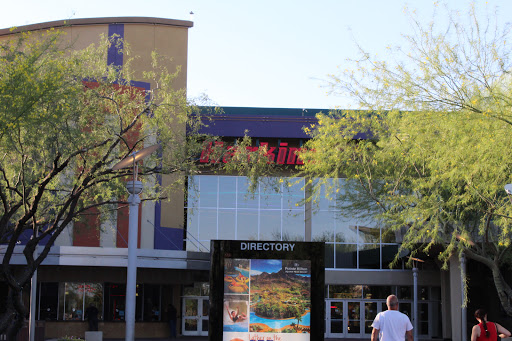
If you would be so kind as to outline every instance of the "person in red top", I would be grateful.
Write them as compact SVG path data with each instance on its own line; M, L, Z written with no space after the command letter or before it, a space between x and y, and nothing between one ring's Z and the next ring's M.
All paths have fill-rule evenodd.
M505 328L499 324L487 321L487 312L483 309L479 309L475 311L474 317L478 320L479 324L473 327L471 337L471 341L493 341L497 340L498 334L500 338L510 337L511 333Z

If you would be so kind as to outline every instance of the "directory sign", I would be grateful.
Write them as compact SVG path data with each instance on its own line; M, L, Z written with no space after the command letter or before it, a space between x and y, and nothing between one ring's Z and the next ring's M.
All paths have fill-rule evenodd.
M212 262L210 299L211 307L209 330L210 340L235 341L298 341L323 340L323 320L324 288L323 243L259 241L212 241Z

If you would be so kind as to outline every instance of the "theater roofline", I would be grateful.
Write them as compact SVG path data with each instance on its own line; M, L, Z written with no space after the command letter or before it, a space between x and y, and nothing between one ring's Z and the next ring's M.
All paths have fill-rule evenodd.
M6 28L0 29L0 36L4 36L27 31L33 31L72 26L91 25L114 24L145 24L164 25L182 27L188 28L193 27L193 22L184 20L171 19L151 17L101 17L97 18L86 18L62 20L53 21L33 24L15 27L14 29L10 28Z

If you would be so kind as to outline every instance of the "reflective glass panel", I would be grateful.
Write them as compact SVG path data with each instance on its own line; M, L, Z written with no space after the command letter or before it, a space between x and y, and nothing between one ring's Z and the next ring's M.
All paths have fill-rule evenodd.
M278 180L274 180L278 182L273 186L269 184L267 185L264 184L260 185L260 209L282 209L283 200L282 191L283 184L279 183Z
M290 178L287 185L283 187L283 194L284 208L295 208L300 207L301 203L305 196L303 188L304 184L303 179L295 178Z
M216 208L217 204L218 184L218 177L214 176L200 176L199 179L199 207L204 208L208 207L209 208Z
M236 208L236 197L237 199L236 187L237 177L229 176L219 176L219 196L218 207L223 208Z
M210 286L209 282L204 282L200 284L201 292L201 296L209 296L210 290ZM209 307L209 301L206 301L208 305Z
M352 243L357 243L358 238L357 229L357 221L353 219L349 219L340 217L339 214L336 214L335 219L335 237L337 242Z
M364 310L365 318L364 316L365 322L365 331L366 335L371 333L373 328L372 329L371 325L377 314L377 303L373 302L366 302L365 301L364 306L365 312Z
M202 316L204 317L209 316L209 300L205 300L207 299L203 300L202 301Z
M39 315L36 319L43 320L57 320L58 290L58 283L46 283L44 282L39 284L40 285L39 296L39 305L38 303L39 311ZM1 305L0 312L6 307L5 303L0 301ZM3 292L7 293L7 289Z
M195 286L187 286L183 287L183 295L186 296L200 296L201 294L201 287L199 286Z
M281 218L282 210L260 210L260 229L259 240L281 240Z
M429 298L429 296L428 291L429 293L428 287L420 287L418 291L420 301L421 300L428 300Z
M332 298L336 298L340 299L347 298L358 298L358 299L362 298L362 286L360 285L329 285L329 297Z
M240 209L239 208L237 218L237 231L236 240L257 240L258 236L258 210Z
M395 257L398 252L399 246L397 245L381 245L382 253L382 269L389 269L391 264L393 261ZM400 268L401 266L401 262L397 264L392 268Z
M103 285L99 283L85 283L85 310L92 305L98 309L98 319L101 320L103 319Z
M199 236L199 218L198 214L199 209L193 209L189 208L188 210L187 208L187 229L188 233L187 238L196 238L196 240Z
M198 198L199 190L198 192L199 186L199 176L194 177L189 175L188 179L187 188L187 200L186 207L199 207L199 196Z
M380 227L376 226L374 222L370 221L365 222L359 221L358 224L358 243L380 243Z
M363 294L365 299L385 299L390 295L394 293L391 286L364 286L363 289Z
M194 317L198 316L198 299L190 299L186 298L185 301L185 309L184 316L187 317Z
M311 220L312 228L312 240L320 242L334 242L334 228L335 216L334 212L326 211L319 211L317 212L313 212Z
M238 182L237 203L237 208L241 209L242 208L259 208L259 191L257 187L254 192L249 192L249 180L244 177L237 177Z
M304 211L296 210L283 211L283 222L282 227L283 235L282 239L292 241L304 241L305 229L304 215Z
M412 287L408 286L400 286L398 292L398 298L401 299L412 299Z
M430 299L436 300L440 300L441 298L441 288L439 287L432 287L430 288L432 296L432 298Z
M399 311L403 313L409 317L411 320L412 316L411 303L400 303L399 301Z
M331 323L330 328L331 333L342 333L343 331L343 302L331 302L330 307L330 313Z
M232 209L219 209L218 214L218 239L230 240L234 238L235 234L236 218L236 210Z
M64 308L64 320L83 320L83 310L84 288L83 283L63 283L65 287Z
M426 322L420 322L420 334L423 335L428 335L429 331L428 329L430 328L428 328L429 324L427 320Z
M161 321L160 300L160 286L151 284L144 284L143 288L144 292L144 310L143 321Z
M330 211L337 210L336 205L336 192L337 186L335 182L331 179L324 183L323 183L318 193L314 193L314 199L312 205L314 211ZM320 180L316 180L315 184L319 182Z
M385 243L396 243L401 242L402 238L401 237L401 231L391 230L393 229L389 228L387 229L383 229L382 232L382 242Z
M198 325L198 321L195 319L185 319L185 330L188 331L197 331Z
M327 244L326 242L325 247L325 256L324 263L326 268L334 268L334 244Z
M362 244L358 245L359 253L359 268L364 269L380 269L380 251L379 244Z
M358 302L348 302L347 305L348 309L347 314L348 312L348 324L347 329L348 333L352 334L356 334L360 333L360 303Z
M203 208L199 210L199 240L204 243L205 242L209 243L210 239L217 239L217 209L205 209Z
M422 303L424 304L419 304L420 312L420 317L419 315L420 321L424 321L428 322L428 317L429 313L428 312L428 308L429 308L427 303Z
M335 244L335 264L336 268L357 268L357 245L353 244Z

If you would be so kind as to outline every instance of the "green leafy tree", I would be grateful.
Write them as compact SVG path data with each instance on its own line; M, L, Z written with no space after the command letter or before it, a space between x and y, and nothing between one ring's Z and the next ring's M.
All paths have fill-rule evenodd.
M196 161L206 137L194 134L202 125L200 112L186 100L184 89L178 89L174 82L179 70L167 70L167 58L153 54L152 68L136 80L152 83L151 91L132 86L133 72L127 47L123 67L106 66L108 46L117 42L106 38L82 50L75 50L65 45L60 33L51 31L37 34L21 33L3 41L0 46L0 242L3 256L1 274L9 289L5 313L0 316L0 334L8 329L8 339L12 339L23 323L27 310L22 301L22 289L28 286L33 273L45 258L59 234L70 224L93 214L105 219L112 219L112 214L120 205L126 204L125 183L130 177L131 169L112 171L112 166L136 150L158 143L161 147L160 153L155 153L138 168L141 179L146 182L145 200L164 199L174 185L181 186L186 175L202 172ZM169 188L161 188L155 178L159 174L177 174ZM12 265L14 251L21 248L27 264L20 268ZM31 238L25 245L18 245L19 238L28 232ZM42 248L35 258L33 253L39 244ZM188 136L185 127L191 132Z
M509 152L512 141L512 98L509 26L500 26L495 15L487 16L487 20L479 20L476 7L472 7L467 15L448 12L448 20L436 20L425 26L411 13L412 34L404 36L409 45L390 49L390 55L381 59L362 50L361 58L353 62L355 67L331 78L332 90L359 100L361 110L327 113L318 116L318 125L307 129L312 137L301 156L306 163L301 170L303 176L320 179L311 189L317 196L323 186L331 198L340 197L343 214L361 219L373 219L384 228L386 239L402 243L395 260L405 254L430 253L439 257L445 267L450 257L463 254L490 269L503 309L512 317L512 289L504 279L502 270L511 260L511 229L512 205L504 190L504 185L512 181L512 159ZM334 178L346 178L335 186ZM437 28L444 21L448 27Z

